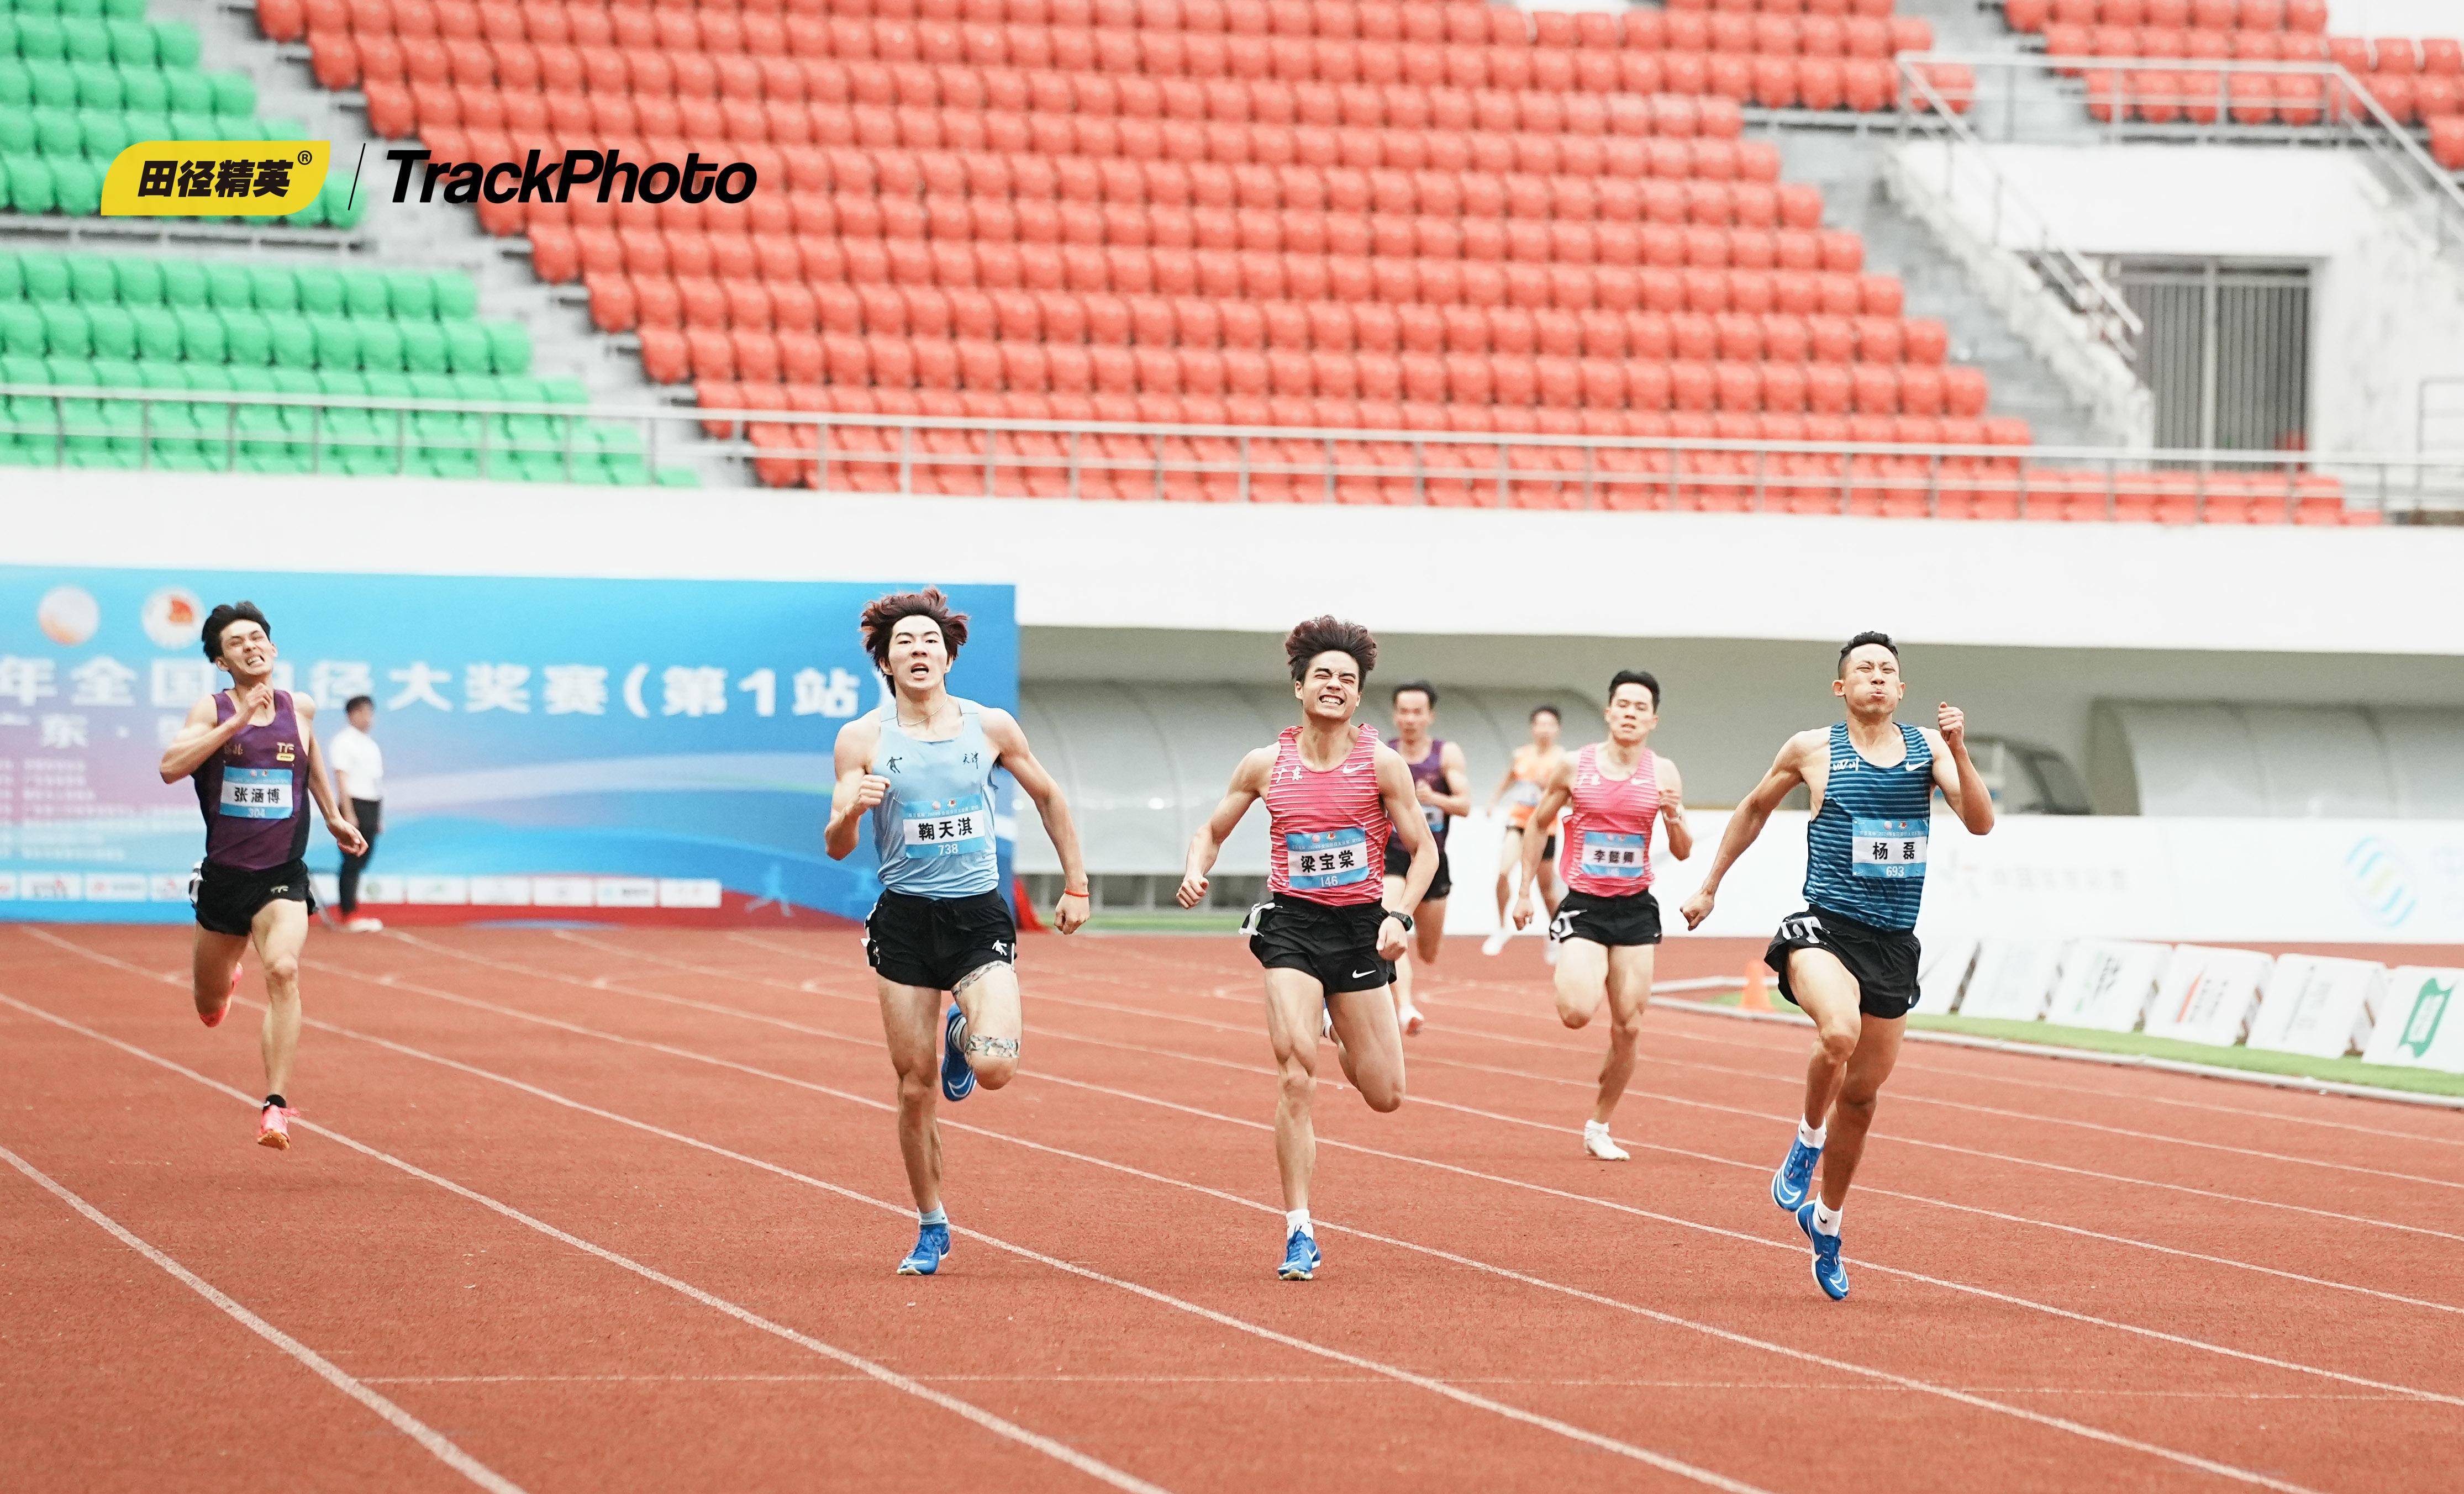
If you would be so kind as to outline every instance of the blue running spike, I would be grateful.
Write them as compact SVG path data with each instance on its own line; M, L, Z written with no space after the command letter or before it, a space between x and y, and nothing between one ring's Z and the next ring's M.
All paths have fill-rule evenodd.
M946 1223L921 1225L915 1246L898 1264L896 1274L904 1276L929 1276L936 1274L939 1265L951 1251L951 1230Z
M945 1041L940 1071L941 1088L945 1098L954 1103L965 1100L976 1088L976 1078L963 1054L965 1021L961 1008L954 1002L949 1008L945 1020Z
M1277 1271L1278 1278L1287 1281L1310 1281L1322 1259L1312 1234L1302 1230L1295 1230L1288 1236L1286 1255Z
M1844 1300L1849 1293L1849 1284L1840 1254L1840 1239L1838 1235L1820 1232L1814 1225L1815 1203L1808 1201L1795 1211L1795 1217L1813 1248L1813 1276L1825 1294L1835 1301Z
M1772 1178L1771 1191L1773 1201L1782 1209L1793 1214L1808 1200L1813 1176L1823 1148L1807 1146L1793 1139L1788 1154Z

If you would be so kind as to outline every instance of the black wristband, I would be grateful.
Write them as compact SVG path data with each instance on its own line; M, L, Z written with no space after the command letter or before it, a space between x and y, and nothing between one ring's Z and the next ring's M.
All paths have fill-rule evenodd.
M1399 921L1408 933L1414 930L1415 925L1413 916L1407 912L1402 912L1381 908L1386 917Z

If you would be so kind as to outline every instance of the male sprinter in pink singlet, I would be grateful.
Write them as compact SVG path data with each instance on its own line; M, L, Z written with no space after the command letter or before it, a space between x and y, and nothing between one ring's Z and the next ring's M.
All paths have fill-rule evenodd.
M1345 1075L1374 1110L1390 1113L1403 1102L1404 1067L1401 1039L1387 986L1413 927L1412 911L1437 872L1439 858L1408 767L1371 727L1353 724L1377 648L1372 634L1357 625L1320 615L1293 628L1285 647L1303 722L1243 758L1220 805L1193 838L1177 900L1184 909L1202 902L1221 846L1255 801L1265 799L1269 816L1271 901L1253 908L1247 925L1251 952L1265 968L1268 1031L1282 1082L1275 1124L1277 1157L1287 1212L1286 1252L1277 1273L1282 1280L1310 1280L1321 1262L1308 1209L1315 1149L1311 1115L1318 1037L1331 1033ZM1410 861L1397 892L1389 896L1381 871L1390 836L1409 847Z
M289 1146L287 1093L301 1024L297 965L314 906L304 856L309 833L305 798L312 795L335 841L346 855L364 851L364 839L339 811L314 729L315 703L271 686L276 651L265 617L253 602L215 606L203 626L202 648L232 680L232 689L196 701L160 764L164 783L192 778L206 824L206 855L191 882L197 925L192 966L194 1006L207 1027L220 1025L239 986L243 952L255 945L268 1000L260 1040L267 1092L258 1122L258 1144L282 1151Z
M1649 672L1623 670L1613 678L1604 715L1610 736L1558 763L1532 816L1532 824L1547 824L1570 803L1560 870L1568 890L1558 906L1551 931L1560 947L1553 977L1558 1014L1567 1026L1578 1028L1590 1022L1605 995L1611 1006L1610 1044L1582 1144L1589 1156L1622 1161L1631 1155L1611 1139L1609 1122L1634 1071L1640 1026L1652 986L1656 947L1662 935L1649 851L1654 818L1665 824L1669 851L1678 861L1689 857L1693 842L1683 815L1681 778L1674 762L1651 750L1647 739L1657 724L1660 686ZM1539 836L1525 834L1517 927L1532 917L1541 847Z
M1416 954L1420 966L1433 966L1441 951L1451 879L1445 852L1451 818L1471 812L1465 759L1460 745L1431 736L1437 695L1433 686L1423 680L1397 686L1390 700L1397 736L1386 743L1403 758L1413 779L1421 811L1439 849L1439 870L1415 910L1412 948L1397 961L1392 990L1399 1024L1406 1036L1416 1036L1425 1022L1414 1000ZM1389 839L1383 864L1387 896L1391 901L1399 891L1409 858L1399 840Z

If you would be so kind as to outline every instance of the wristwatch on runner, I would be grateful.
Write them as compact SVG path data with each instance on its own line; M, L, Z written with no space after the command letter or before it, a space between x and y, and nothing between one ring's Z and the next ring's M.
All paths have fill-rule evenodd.
M1387 917L1399 921L1408 934L1414 930L1414 919L1410 913L1397 912L1391 910L1381 909Z

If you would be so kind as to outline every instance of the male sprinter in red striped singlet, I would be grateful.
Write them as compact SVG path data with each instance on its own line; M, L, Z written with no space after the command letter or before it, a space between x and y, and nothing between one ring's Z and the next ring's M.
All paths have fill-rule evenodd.
M1570 803L1560 872L1568 888L1551 923L1560 949L1553 975L1558 1014L1568 1027L1586 1026L1606 996L1611 1007L1610 1042L1594 1110L1584 1128L1584 1150L1598 1160L1624 1160L1630 1156L1610 1136L1609 1123L1634 1070L1640 1027L1652 986L1656 947L1662 935L1649 851L1655 817L1665 825L1670 855L1681 861L1689 857L1693 843L1683 813L1681 778L1674 762L1651 750L1647 739L1658 723L1659 683L1648 671L1622 670L1613 678L1604 714L1609 736L1561 761L1546 786L1531 822L1544 825ZM1516 920L1519 927L1531 919L1541 848L1537 836L1526 834Z
M192 778L206 824L206 855L192 882L197 929L192 962L194 1009L208 1027L221 1024L239 987L242 953L255 945L268 1000L260 1040L267 1092L260 1112L257 1140L263 1147L288 1149L288 1089L301 1024L297 964L314 906L304 856L309 834L305 798L312 796L340 849L355 856L365 849L365 840L339 810L314 729L315 703L271 685L276 652L265 616L253 602L215 606L201 631L204 653L232 677L232 689L197 700L160 763L164 783Z
M1444 848L1452 817L1471 812L1465 759L1459 744L1432 737L1437 692L1426 681L1416 681L1397 687L1390 698L1397 735L1387 743L1402 758L1413 779L1421 815L1426 822L1439 850L1439 870L1414 912L1413 946L1396 963L1392 991L1401 1030L1408 1036L1416 1036L1425 1022L1413 1000L1416 954L1421 966L1433 965L1441 953L1451 880ZM1385 891L1390 902L1397 898L1409 858L1399 839L1389 839L1384 858Z
M1413 923L1412 911L1438 869L1439 852L1422 818L1411 772L1371 727L1353 724L1377 649L1374 637L1362 626L1323 615L1295 626L1285 647L1303 722L1243 758L1222 802L1193 838L1177 900L1184 909L1202 902L1221 846L1255 801L1265 799L1270 819L1270 901L1253 908L1246 927L1253 955L1265 968L1268 1031L1282 1083L1275 1121L1277 1159L1287 1211L1286 1251L1277 1274L1283 1280L1310 1280L1321 1260L1308 1211L1315 1148L1311 1112L1319 1037L1331 1033L1345 1075L1374 1110L1390 1113L1403 1102L1404 1067L1401 1039L1388 992L1393 960L1403 956ZM1380 868L1390 835L1408 846L1411 859L1397 893L1387 895Z

